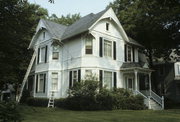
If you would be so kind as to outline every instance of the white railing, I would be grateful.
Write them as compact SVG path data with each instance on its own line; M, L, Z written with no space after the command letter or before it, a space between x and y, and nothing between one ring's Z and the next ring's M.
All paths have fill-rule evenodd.
M162 109L164 109L164 97L163 96L161 97L159 96L151 90L150 93L150 97L160 105L161 105Z
M144 98L148 98L148 97L144 95L144 94L137 90L138 91L134 91L136 95L137 94L138 94L144 97Z

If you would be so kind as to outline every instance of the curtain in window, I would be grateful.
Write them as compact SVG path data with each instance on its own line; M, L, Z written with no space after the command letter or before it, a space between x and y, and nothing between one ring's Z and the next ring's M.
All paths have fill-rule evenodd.
M111 89L112 87L112 72L109 72L105 71L104 74L104 85L107 89Z
M111 57L112 57L112 45L111 41L105 40L104 41L104 56Z
M86 50L86 54L92 54L92 40L88 39L87 41L86 39L86 48L85 46Z

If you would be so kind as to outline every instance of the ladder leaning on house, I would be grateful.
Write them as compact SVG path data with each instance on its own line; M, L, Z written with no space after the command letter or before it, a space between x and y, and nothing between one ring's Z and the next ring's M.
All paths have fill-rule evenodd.
M23 90L28 78L30 72L33 65L34 61L36 57L36 51L34 51L34 52L29 65L24 78L22 83L19 95L17 99L18 104L19 103L22 96Z
M49 97L48 107L50 107L54 108L54 91L51 91L50 98Z

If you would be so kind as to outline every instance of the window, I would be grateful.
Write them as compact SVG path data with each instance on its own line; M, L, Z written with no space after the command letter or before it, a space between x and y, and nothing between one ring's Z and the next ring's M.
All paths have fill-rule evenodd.
M42 47L40 51L40 61L41 63L45 62L45 47Z
M92 70L85 70L85 75L86 79L87 79L91 78L92 74Z
M109 28L109 23L106 23L106 29L108 32Z
M111 57L112 57L112 42L107 40L104 40L104 56Z
M108 89L112 89L112 72L106 71L104 71L104 86Z
M45 40L45 36L46 36L44 31L43 34L43 40Z
M78 81L77 71L73 71L73 83Z
M180 65L177 65L178 69L178 73L180 76Z
M45 78L44 80L44 74L40 74L39 76L38 85L38 92L43 92L44 90L44 84L45 86L44 82Z
M52 79L51 86L51 90L54 91L58 90L58 73L52 73Z
M132 47L128 46L127 47L127 61L131 62L132 60Z
M53 46L53 50L52 59L57 60L59 59L59 50L58 46Z
M92 47L93 43L92 41L93 40L87 39L85 43L85 53L88 54L92 54L92 53L93 48L92 50L93 45Z

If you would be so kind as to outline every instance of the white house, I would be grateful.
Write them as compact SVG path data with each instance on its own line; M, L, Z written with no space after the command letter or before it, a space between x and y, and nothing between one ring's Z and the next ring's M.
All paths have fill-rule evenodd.
M32 91L32 97L40 97L49 98L52 90L53 92L54 90L56 98L62 98L67 97L67 90L76 82L78 82L86 76L84 75L92 74L96 74L103 86L107 86L108 89L112 89L113 87L122 88L133 90L135 94L139 94L145 97L145 104L150 108L154 108L159 106L159 108L163 107L163 99L154 93L151 89L151 74L152 70L149 69L146 59L143 53L140 51L144 47L132 39L128 37L121 25L112 8L110 8L96 14L92 13L88 15L83 17L70 26L66 26L59 24L46 20L41 19L37 27L36 32L29 46L29 48L35 51L34 57L36 57L33 63L29 76L27 84L27 88Z

